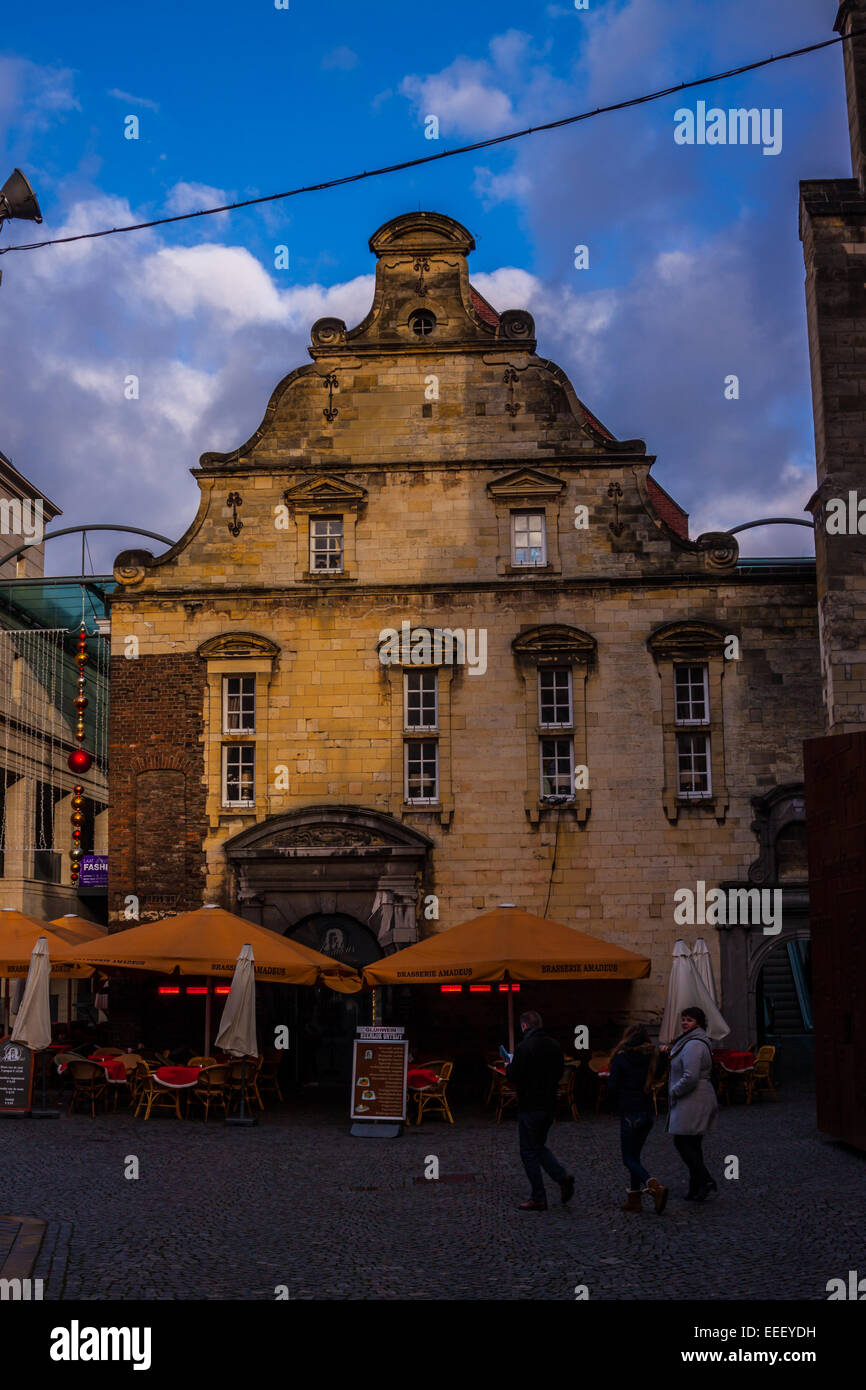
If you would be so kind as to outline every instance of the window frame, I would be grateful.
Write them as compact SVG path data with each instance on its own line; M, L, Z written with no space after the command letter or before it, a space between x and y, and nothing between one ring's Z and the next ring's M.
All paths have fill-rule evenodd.
M556 666L552 665L538 667L538 724L539 730L574 730L574 698L573 669L568 666ZM543 717L542 683L545 676L550 675L556 676L563 673L567 679L567 711L568 717L567 721L546 722ZM554 710L557 703L554 693Z
M511 544L510 563L513 568L524 570L532 570L544 568L548 566L547 551L547 515L545 509L513 508L511 512L511 521L510 530ZM521 561L517 559L517 551L516 522L522 518L534 518L540 521L541 543L541 558L536 561ZM532 526L527 526L527 544L523 547L530 555L533 548L531 542Z
M222 677L222 734L231 737L244 737L248 735L257 733L257 681L255 672L248 673L225 673ZM229 711L228 706L229 694L228 687L229 681L250 681L252 685L252 724L247 726L241 725L235 728L229 727ZM245 693L241 690L238 697L241 701L241 707L238 712L240 718L243 714L242 704Z
M406 738L403 742L404 776L404 803L410 807L437 807L440 803L440 756L438 739ZM433 749L434 783L434 795L430 797L410 797L410 750L413 743ZM423 780L425 775L423 754L422 753L419 776Z
M712 722L709 682L709 662L696 660L691 662L675 661L673 666L674 682L674 705L675 723L678 728L708 728ZM681 719L678 713L679 700L677 676L680 671L693 671L699 668L702 674L703 690L704 718L700 719L689 718ZM693 705L692 695L693 685L689 679L689 696L688 701L690 710Z
M541 735L539 739L539 799L544 804L549 804L554 800L558 803L561 797L565 796L565 802L574 802L576 796L574 783L575 773L574 739L572 735L556 735L552 738L548 735ZM563 744L567 746L569 762L568 784L569 790L566 794L558 791L544 791L544 785L546 781L544 743ZM558 747L553 756L556 764L556 776L559 777L559 761L560 753Z
M693 725L687 732L678 730L676 737L676 782L678 798L691 802L713 800L712 753L712 740L710 732ZM693 742L703 740L703 756L706 765L705 770L707 785L705 790L684 790L682 781L681 752L681 742L687 739ZM691 777L695 776L694 767L695 748L691 752L692 766Z
M345 517L342 513L312 514L309 519L309 574L319 577L343 574L345 570L346 550L346 536ZM327 526L335 522L339 522L339 535L339 550L335 552L328 548L318 552L315 544L317 540L330 540L333 534L328 530L322 535L317 535L316 527L320 524ZM337 552L339 556L339 565L318 567L314 564L317 555L329 556Z
M725 821L730 802L727 784L725 745L725 716L723 683L728 663L725 655L731 631L704 620L682 619L658 627L647 637L647 645L655 663L660 683L661 732L663 772L662 802L666 816L674 825L683 810L697 816L713 816L720 825ZM704 667L706 720L680 720L677 716L677 667L700 667ZM697 792L680 789L680 738L703 736L706 740L708 790Z
M403 726L405 734L439 733L439 674L437 669L424 668L420 670L403 669ZM424 702L424 694L423 685L425 678L432 679L433 707L433 723L409 724L409 682L415 678L421 683L419 711L423 714Z
M256 743L238 740L230 743L223 743L221 759L221 805L224 810L255 810L256 776ZM252 797L235 800L230 800L228 794L229 757L237 752L240 756L239 761L239 773L243 773L243 753L252 754L249 760L252 777ZM238 776L239 785L242 785L242 776Z

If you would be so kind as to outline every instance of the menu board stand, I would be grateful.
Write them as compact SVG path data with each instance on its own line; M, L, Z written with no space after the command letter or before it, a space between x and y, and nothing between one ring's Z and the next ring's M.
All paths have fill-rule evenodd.
M350 1117L353 1122L349 1133L355 1137L393 1138L401 1136L406 1118L408 1047L403 1028L361 1027L354 1041Z
M30 1115L31 1111L33 1080L33 1051L21 1043L14 1042L8 1037L0 1040L0 1115Z

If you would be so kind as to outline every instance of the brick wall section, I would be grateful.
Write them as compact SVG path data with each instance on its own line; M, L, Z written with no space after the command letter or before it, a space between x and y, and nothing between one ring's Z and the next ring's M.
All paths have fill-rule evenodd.
M203 900L204 870L203 842L207 833L203 776L202 730L204 675L201 662L195 654L145 655L133 660L115 656L111 664L112 699L110 728L111 776L111 811L109 857L109 923L117 928L129 924L122 916L125 895L139 895L141 921L200 906Z

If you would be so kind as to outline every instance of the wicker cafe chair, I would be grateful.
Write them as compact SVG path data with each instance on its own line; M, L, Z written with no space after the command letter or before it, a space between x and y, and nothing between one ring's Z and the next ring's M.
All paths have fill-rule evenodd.
M282 1103L284 1099L279 1080L279 1070L281 1058L266 1058L262 1061L257 1081L260 1096L276 1095Z
M73 1084L73 1088L70 1106L70 1112L74 1111L77 1101L83 1099L89 1102L91 1110L91 1117L95 1119L95 1108L97 1099L104 1098L107 1106L107 1081L104 1068L98 1064L83 1060L69 1060L68 1068Z
M498 1082L502 1077L502 1060L498 1053L489 1053L486 1058L487 1067L490 1073L490 1080L485 1102L485 1106L489 1105L496 1094Z
M117 1110L118 1097L125 1086L128 1091L129 1099L131 1105L135 1092L134 1079L142 1060L138 1054L126 1053L120 1053L115 1056L115 1060L124 1067L126 1073L125 1082L107 1082L114 1097L112 1109Z
M203 1068L217 1065L217 1058L210 1056L192 1056L187 1064L189 1067L199 1067Z
M743 1093L747 1094L747 1082L751 1069L730 1069L721 1062L715 1064L714 1077L717 1084L717 1091L720 1102L730 1104L733 1096L736 1092L738 1085L743 1087Z
M495 1117L496 1123L500 1123L504 1110L517 1102L517 1093L515 1088L511 1085L503 1074L493 1076L493 1089L492 1093L495 1098L496 1106L496 1113Z
M746 1103L750 1104L756 1090L765 1089L769 1090L774 1100L779 1101L772 1083L771 1070L776 1053L776 1046L765 1045L759 1048L753 1067L746 1071Z
M578 1121L580 1117L574 1094L575 1086L575 1071L573 1067L566 1066L558 1086L557 1095L557 1103L566 1105L569 1110L574 1121Z
M435 1084L431 1083L429 1087L413 1088L412 1092L413 1098L417 1100L416 1124L420 1125L425 1111L443 1114L450 1124L454 1123L447 1097L447 1086L451 1075L453 1064L449 1061L432 1061L423 1063L425 1068L438 1073L439 1080Z
M191 1093L191 1099L201 1104L204 1110L204 1118L207 1123L211 1105L221 1105L225 1116L228 1110L228 1085L230 1068L229 1064L215 1064L202 1070L196 1084Z
M152 1110L163 1108L173 1110L178 1119L183 1119L180 1106L181 1089L163 1085L158 1079L153 1071L148 1070L137 1093L137 1101L134 1113L136 1118L144 1108L144 1120L149 1119Z
M227 1091L229 1108L236 1102L239 1106L242 1086L246 1105L251 1108L254 1102L264 1111L264 1106L258 1086L258 1076L263 1060L260 1056L236 1060L228 1065ZM245 1074L245 1081L241 1080ZM246 1065L244 1074L244 1061Z

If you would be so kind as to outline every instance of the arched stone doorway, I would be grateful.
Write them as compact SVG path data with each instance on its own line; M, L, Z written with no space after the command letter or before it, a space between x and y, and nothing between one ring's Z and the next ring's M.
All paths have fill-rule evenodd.
M315 806L269 818L225 842L224 850L229 868L233 905L241 915L288 935L305 920L322 915L343 915L370 929L384 954L417 941L419 892L426 878L432 840L386 814L352 806Z
M359 968L418 939L418 908L422 887L428 875L429 838L385 814L350 806L314 806L263 821L229 840L225 845L234 910L251 920ZM358 1024L370 1022L370 995L340 995L320 986L310 989L273 989L274 1001L297 1044L290 1056L294 1077L301 1084L348 1085L351 1074L351 1042Z

